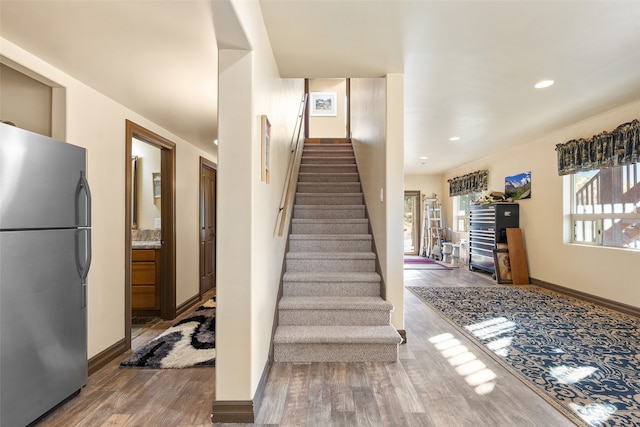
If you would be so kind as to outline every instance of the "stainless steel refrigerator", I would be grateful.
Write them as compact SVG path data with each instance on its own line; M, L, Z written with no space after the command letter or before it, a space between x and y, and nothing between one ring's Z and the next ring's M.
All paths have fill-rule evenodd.
M77 394L87 381L87 276L91 260L91 198L86 176L86 149L0 123L0 426L5 427L23 427L37 420L66 399Z

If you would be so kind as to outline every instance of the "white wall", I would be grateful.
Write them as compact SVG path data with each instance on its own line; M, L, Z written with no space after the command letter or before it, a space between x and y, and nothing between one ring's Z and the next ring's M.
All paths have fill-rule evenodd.
M442 176L438 174L426 174L422 175L404 175L404 191L420 191L421 195L430 198L435 194L437 195L438 199L442 199L444 195L448 197L448 191L446 195L441 193L442 187Z
M219 47L219 106L218 224L217 319L216 400L249 400L253 398L267 361L287 236L277 237L275 227L290 153L288 148L300 101L304 91L303 80L280 79L257 2L214 2L214 16L216 20L217 38L225 41ZM270 155L271 179L269 184L261 180L261 115L267 115L272 126Z
M352 139L374 236L382 272L386 287L386 299L395 305L391 320L395 329L404 329L403 298L403 167L403 75L393 74L381 79L351 79L351 119Z
M336 92L336 116L309 116L309 137L314 138L343 138L347 137L346 132L346 79L309 79L309 92ZM309 110L311 108L309 103Z
M514 148L510 151L488 156L446 173L443 177L443 188L444 200L447 204L447 212L451 212L452 198L448 197L447 179L480 169L489 169L489 190L504 191L504 177L531 170L532 178L532 199L520 200L520 225L523 230L526 254L530 276L540 280L640 308L640 292L638 288L638 265L640 261L640 251L569 244L568 206L565 201L569 193L568 188L569 178L558 176L555 145L573 139L590 137L605 130L611 130L621 124L640 117L640 102L636 102L580 122Z
M198 221L199 191L199 155L216 163L216 156L205 152L172 134L134 112L112 100L5 39L0 38L0 54L66 89L66 136L55 136L68 142L88 149L88 178L93 194L92 219L93 230L92 239L93 257L88 279L88 356L91 358L124 338L124 283L125 269L124 240L130 229L125 223L125 120L130 120L176 143L176 197L177 305L198 294L199 288L199 230Z

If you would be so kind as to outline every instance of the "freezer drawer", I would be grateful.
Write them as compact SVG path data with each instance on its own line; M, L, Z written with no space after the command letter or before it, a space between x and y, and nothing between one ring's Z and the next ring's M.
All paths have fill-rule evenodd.
M85 256L88 230L40 230L36 231L0 231L0 372L0 426L24 426L35 420L84 386L87 380L87 350L86 285L81 278L86 273Z

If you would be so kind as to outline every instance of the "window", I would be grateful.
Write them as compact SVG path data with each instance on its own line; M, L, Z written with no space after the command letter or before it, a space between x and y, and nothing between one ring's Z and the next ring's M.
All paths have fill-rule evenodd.
M572 192L572 198L571 215L574 232L573 242L577 243L640 249L640 163L571 174Z
M464 195L456 196L454 198L454 213L453 217L454 231L459 232L464 232L468 231L469 217L469 209L471 204L477 197L477 193L472 192L472 193Z

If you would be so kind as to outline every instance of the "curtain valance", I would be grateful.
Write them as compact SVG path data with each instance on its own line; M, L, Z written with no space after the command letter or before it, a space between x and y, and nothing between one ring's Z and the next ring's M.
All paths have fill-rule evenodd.
M488 189L488 170L480 170L461 176L452 178L448 180L449 186L449 196L465 195L474 192L480 192Z
M615 130L595 135L589 139L580 138L556 145L558 168L558 175L565 175L583 171L608 168L636 163L640 162L640 122L636 119L631 122L620 125Z

